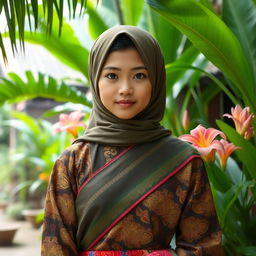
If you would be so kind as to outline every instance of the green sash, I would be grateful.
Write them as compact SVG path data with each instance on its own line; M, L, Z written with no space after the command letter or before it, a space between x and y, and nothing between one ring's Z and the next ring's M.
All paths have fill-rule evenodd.
M154 142L137 145L115 159L110 164L103 168L84 185L77 197L76 204L78 222L77 239L77 245L81 251L87 250L91 248L122 218L146 197L194 158L199 156L197 152L189 144L178 139L172 136L168 136Z

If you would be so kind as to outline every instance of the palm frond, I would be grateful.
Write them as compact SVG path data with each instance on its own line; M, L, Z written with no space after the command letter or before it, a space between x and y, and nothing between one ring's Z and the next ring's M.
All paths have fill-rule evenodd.
M77 90L73 87L69 86L63 82L59 82L52 77L39 73L37 80L34 76L31 71L26 71L26 80L28 81L23 81L21 77L14 73L9 73L9 79L4 78L0 78L0 105L6 103L6 102L13 103L28 99L39 97L49 98L61 102L69 102L82 104L91 107L91 102L87 98L84 93Z
M4 43L3 45L2 37L3 33L7 32L9 33L10 41L12 47L13 53L16 49L16 33L17 29L21 43L22 48L24 43L24 38L25 18L27 15L30 28L31 31L36 30L38 23L38 9L40 5L37 0L18 0L0 0L0 14L4 14L5 20L6 18L7 31L1 31L0 38L0 47L5 61L7 61L7 58ZM63 18L64 8L64 0L43 0L44 19L47 23L47 33L51 35L53 20L54 9L59 14L57 15L59 23L59 35L61 34L61 30ZM77 9L77 0L66 0L67 4L70 13L70 17L75 17ZM86 6L87 0L80 0L80 15ZM31 23L33 19L33 27Z

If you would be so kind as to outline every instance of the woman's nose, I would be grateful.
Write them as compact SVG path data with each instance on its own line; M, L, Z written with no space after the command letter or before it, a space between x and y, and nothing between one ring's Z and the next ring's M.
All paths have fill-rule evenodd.
M132 94L133 91L131 83L128 81L122 81L120 84L119 92L121 95Z

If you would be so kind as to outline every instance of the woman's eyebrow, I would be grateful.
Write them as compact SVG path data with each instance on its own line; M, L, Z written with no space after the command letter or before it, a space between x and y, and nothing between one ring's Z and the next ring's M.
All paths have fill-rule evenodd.
M104 70L122 70L120 68L112 66L107 66L102 69Z
M147 70L148 69L144 66L140 66L132 68L132 70L138 70L143 69Z
M107 66L102 69L104 70L120 70L122 69L114 66ZM133 67L132 70L138 70L143 69L147 70L148 69L144 66L136 66L138 67Z

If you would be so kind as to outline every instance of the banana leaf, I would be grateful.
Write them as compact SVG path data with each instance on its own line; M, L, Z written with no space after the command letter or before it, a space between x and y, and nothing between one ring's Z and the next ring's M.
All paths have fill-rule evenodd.
M206 56L206 58L219 68L226 76L239 90L240 96L242 95L246 105L250 106L254 111L256 108L256 103L255 101L256 91L254 78L251 72L250 67L243 50L237 38L234 34L216 14L197 1L193 0L174 0L170 1L160 0L147 0L147 3L154 9L162 15L173 25L188 37L195 47Z
M165 63L169 63L175 61L179 56L179 50L182 44L182 40L184 36L162 16L158 13L150 8L147 4L146 7L146 11L145 16L147 16L147 25L146 29L154 36L160 45L162 51L165 58Z
M92 5L93 4L89 2L87 3L87 7L86 14L87 12L89 16L88 23L88 27L90 35L94 40L103 32L108 29L108 27L104 21L102 16L97 12L97 8L96 8Z
M135 0L121 0L123 1L119 1L122 13L123 18L124 20L124 24L130 25L134 25L134 26L138 25L142 12L143 8L143 0L139 0L133 1Z
M223 20L238 38L240 42L249 64L250 64L251 71L254 77L254 81L256 81L256 22L256 7L252 1L253 0L242 0L244 1L236 0L223 0L222 15Z

